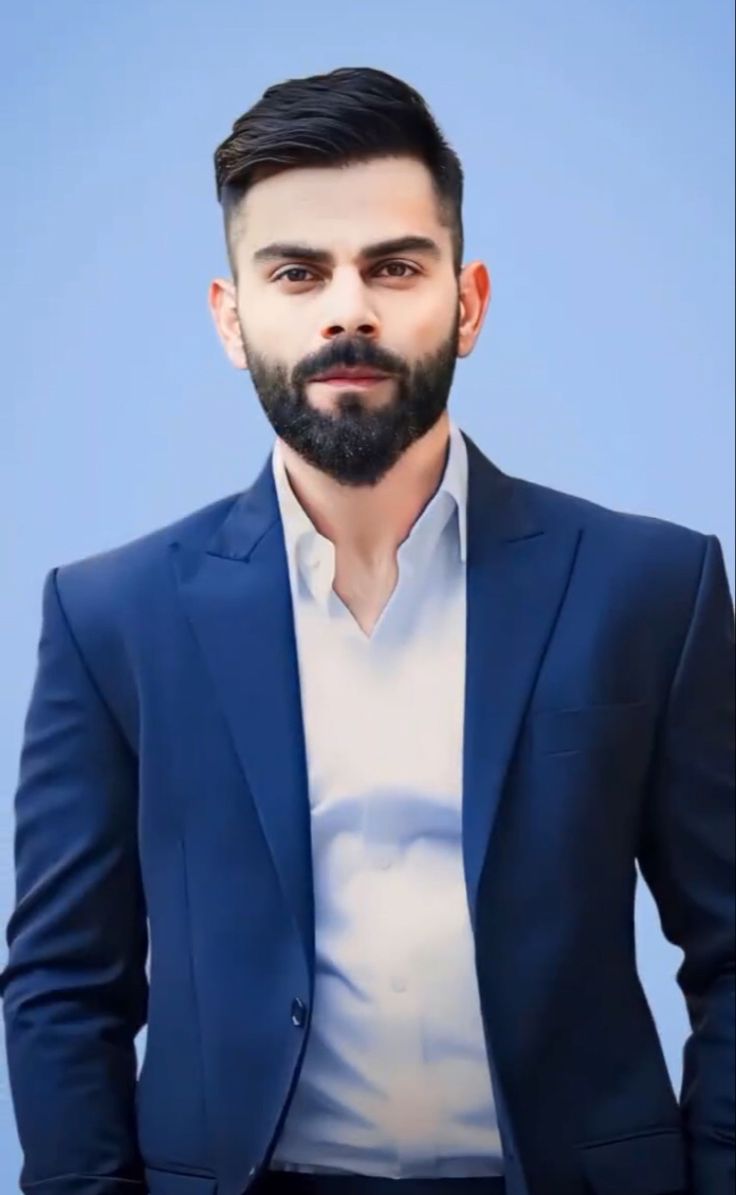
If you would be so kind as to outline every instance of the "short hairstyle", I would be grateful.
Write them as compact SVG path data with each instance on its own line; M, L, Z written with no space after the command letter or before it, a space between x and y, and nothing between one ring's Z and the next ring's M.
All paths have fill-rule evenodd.
M421 94L405 82L379 69L343 67L324 74L292 79L267 87L260 100L234 122L231 134L217 147L214 156L217 198L222 207L228 258L233 277L237 278L233 238L234 212L250 187L261 179L293 167L323 165L345 165L386 156L410 156L424 163L431 175L438 202L440 221L451 230L455 274L460 272L463 254L462 200L464 176L459 158L444 138Z

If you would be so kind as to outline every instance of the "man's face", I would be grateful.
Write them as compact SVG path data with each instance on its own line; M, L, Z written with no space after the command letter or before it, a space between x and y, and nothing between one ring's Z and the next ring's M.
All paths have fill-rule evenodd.
M289 169L257 182L246 195L237 218L233 238L238 271L237 314L245 356L259 400L276 434L305 460L343 485L372 486L379 482L411 444L428 432L446 409L458 351L459 302L449 229L440 223L437 201L428 169L410 158L382 158L350 166ZM315 380L318 374L349 368L353 375L333 381ZM381 378L358 380L358 368L383 372Z

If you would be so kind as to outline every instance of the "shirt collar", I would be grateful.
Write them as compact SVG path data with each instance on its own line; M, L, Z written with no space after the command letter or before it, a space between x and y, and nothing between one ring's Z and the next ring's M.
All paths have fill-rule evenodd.
M452 520L452 533L456 538L461 562L465 563L467 556L467 505L468 471L467 449L460 428L449 418L449 449L444 472L438 488L413 525L405 541L399 546L398 557L401 567L408 565L415 572L427 562L455 509L458 517ZM285 467L280 441L276 438L272 452L272 468L289 560L303 575L315 594L326 600L334 579L335 554L333 542L319 533L294 493Z

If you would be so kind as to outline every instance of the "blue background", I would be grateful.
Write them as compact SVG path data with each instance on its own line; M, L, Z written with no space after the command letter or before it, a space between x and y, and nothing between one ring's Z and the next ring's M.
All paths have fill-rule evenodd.
M727 0L535 0L510 5L496 0L238 3L232 0L5 2L0 30L0 158L4 170L0 197L3 557L0 758L0 913L5 923L13 900L12 807L24 717L35 665L43 574L52 566L117 545L249 484L269 452L273 437L247 376L228 365L205 302L210 279L227 271L211 156L236 119L272 83L345 65L373 65L400 75L423 93L466 168L466 260L484 259L495 287L484 330L472 357L457 363L450 413L503 470L625 510L666 518L720 536L734 589L733 17ZM677 1091L688 1019L674 978L682 953L663 939L652 898L642 883L636 907L639 967ZM20 1160L4 1063L0 1064L0 1189L16 1190Z

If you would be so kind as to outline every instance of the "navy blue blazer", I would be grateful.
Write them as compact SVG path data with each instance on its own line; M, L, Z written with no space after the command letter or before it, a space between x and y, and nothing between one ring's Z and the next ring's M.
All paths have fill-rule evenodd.
M8 962L0 977L12 1098L23 1152L22 1191L41 1195L241 1195L268 1161L294 1089L310 1027L315 961L309 810L295 640L284 541L269 457L252 486L129 543L47 572L37 667L25 725L16 802L16 902L7 926ZM469 455L466 718L464 743L463 856L488 1059L498 1105L509 1195L646 1195L689 1188L697 1195L734 1195L734 609L719 539L663 520L619 512L504 473L465 435ZM678 1100L635 964L634 907L637 859L658 906L664 935L684 951L677 977L691 1019ZM134 1037L146 1022L148 1049L137 1081Z

